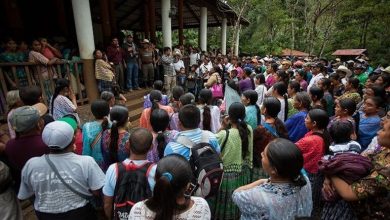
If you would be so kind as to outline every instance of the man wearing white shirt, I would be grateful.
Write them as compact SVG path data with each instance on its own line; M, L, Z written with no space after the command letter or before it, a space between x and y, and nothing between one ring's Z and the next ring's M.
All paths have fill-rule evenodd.
M189 56L190 60L190 66L195 65L193 64L197 64L198 66L198 62L200 59L200 55L197 50L196 48L191 48L191 52Z
M308 86L307 91L309 91L311 87L315 85L318 86L318 83L320 79L324 78L324 74L323 73L325 70L325 66L321 63L317 63L314 67L312 71L313 76Z

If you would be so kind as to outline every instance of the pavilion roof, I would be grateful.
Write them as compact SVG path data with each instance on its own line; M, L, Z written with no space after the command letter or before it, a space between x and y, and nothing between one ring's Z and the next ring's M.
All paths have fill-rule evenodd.
M286 48L282 50L282 52L281 56L300 56L305 57L309 56L309 54L301 51L291 49L287 48Z
M195 28L200 26L200 7L207 7L208 11L208 27L213 27L222 26L222 18L227 18L227 22L229 26L234 25L237 18L237 13L228 5L220 0L183 0L183 12L184 28ZM120 29L126 29L136 31L144 31L144 8L145 0L113 0L115 3L115 12L119 30ZM156 26L156 30L161 30L162 26L161 15L161 0L155 0ZM94 21L99 23L100 11L98 0L92 0L91 3L92 17ZM178 29L179 25L177 18L172 18L172 29ZM249 26L249 22L245 18L241 18L241 25ZM177 9L177 1L173 1Z
M364 53L365 51L366 53L366 49L341 49L337 50L333 53L331 54L334 56L358 56Z

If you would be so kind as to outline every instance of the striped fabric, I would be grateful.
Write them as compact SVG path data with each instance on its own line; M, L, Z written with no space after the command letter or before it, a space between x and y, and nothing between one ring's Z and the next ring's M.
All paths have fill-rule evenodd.
M179 154L185 157L186 157L188 161L190 158L190 149L180 144L175 142L179 136L184 136L188 138L195 143L200 143L202 134L202 131L200 128L196 128L198 129L189 130L180 132L174 139L173 141L168 143L166 147L164 152L164 156L172 154ZM209 137L209 142L212 147L219 153L220 153L220 147L218 142L214 134L208 131L203 131L203 132L207 132L207 133Z

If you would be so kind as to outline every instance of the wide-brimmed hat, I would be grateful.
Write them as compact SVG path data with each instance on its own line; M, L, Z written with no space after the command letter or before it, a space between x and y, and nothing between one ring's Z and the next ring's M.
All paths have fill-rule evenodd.
M383 70L381 71L389 74L390 74L390 66L387 67Z
M151 42L147 39L145 39L140 43L143 44L149 44Z
M352 74L351 70L349 70L346 66L342 65L341 65L337 68L336 72L338 71L343 72L347 75L345 76L348 77L352 76Z

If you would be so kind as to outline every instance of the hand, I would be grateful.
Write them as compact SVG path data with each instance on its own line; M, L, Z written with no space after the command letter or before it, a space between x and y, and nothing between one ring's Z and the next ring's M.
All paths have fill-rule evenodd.
M331 181L327 176L324 181L322 189L324 196L324 197L328 198L332 198L334 197L336 193L334 187L332 185Z
M76 100L76 97L72 89L72 88L69 87L69 98L72 100Z

